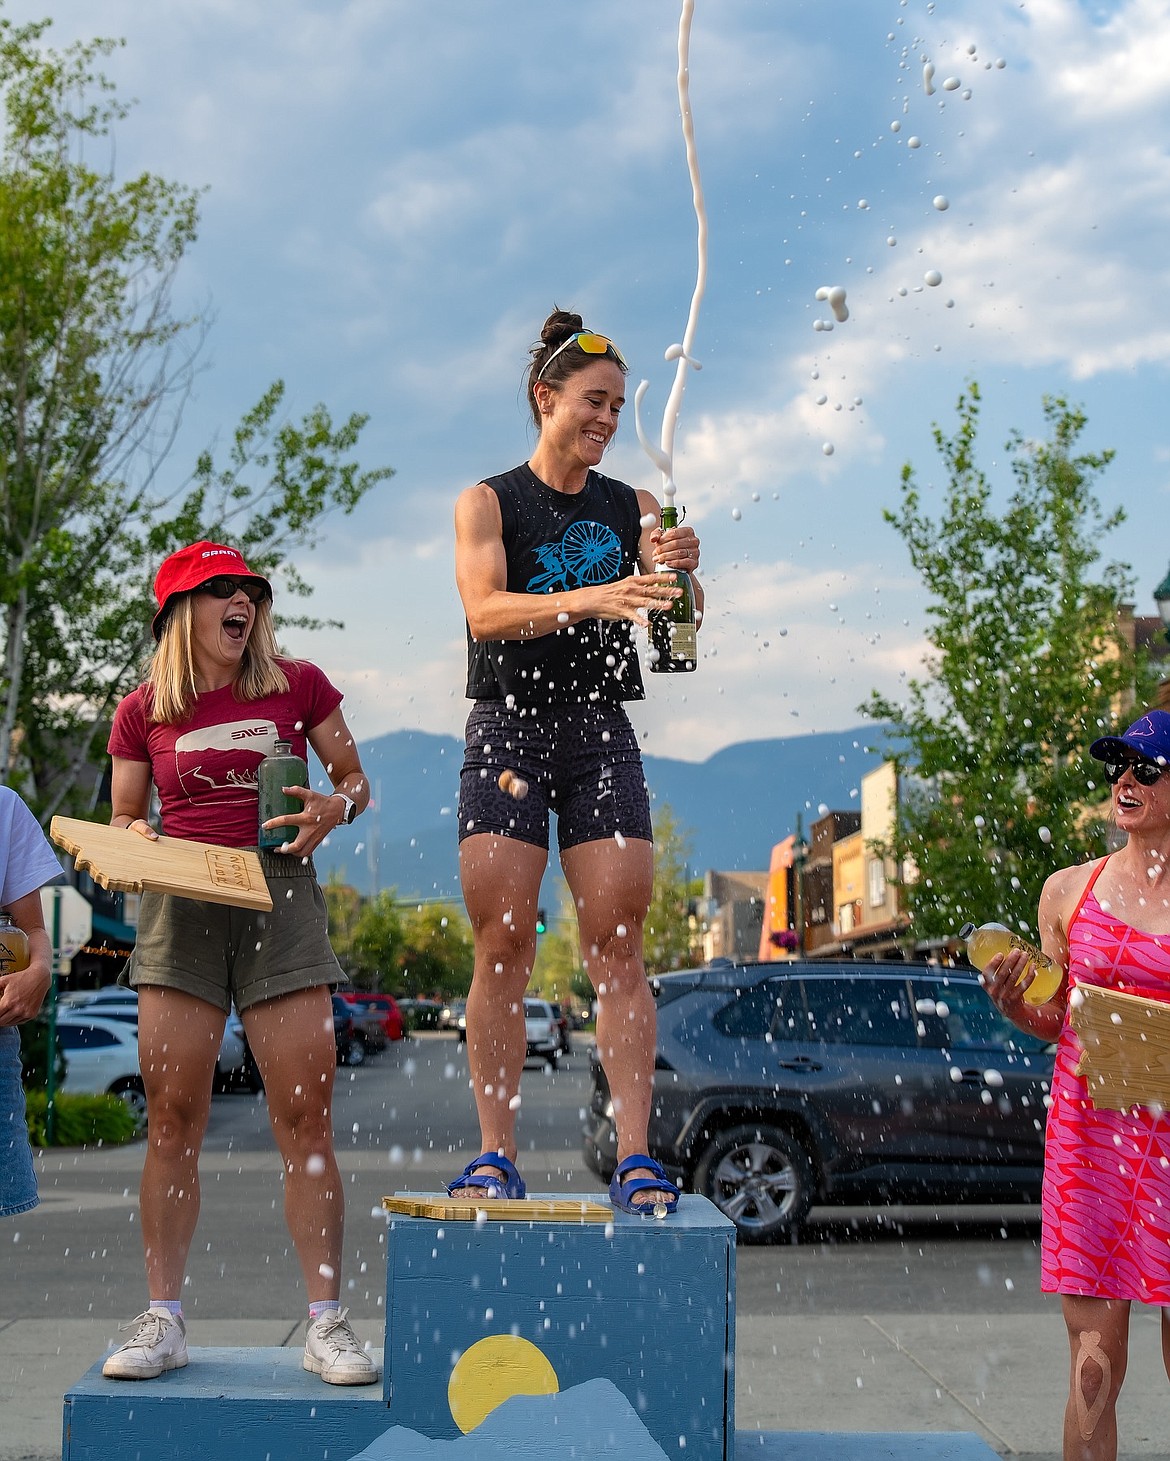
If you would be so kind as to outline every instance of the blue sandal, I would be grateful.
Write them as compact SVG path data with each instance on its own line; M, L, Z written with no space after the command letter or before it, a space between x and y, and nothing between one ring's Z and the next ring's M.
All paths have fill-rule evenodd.
M526 1195L526 1186L515 1166L508 1158L497 1152L486 1152L468 1164L459 1178L445 1187L451 1197L460 1189L473 1188L482 1197L490 1199L524 1199ZM479 1167L492 1167L502 1175L498 1178L492 1175L475 1172Z
M644 1154L637 1154L628 1157L618 1164L609 1187L609 1198L614 1207L631 1214L643 1217L665 1216L677 1210L680 1198L680 1190L669 1178L661 1165ZM632 1199L641 1192L651 1192L662 1194L653 1201L635 1204ZM637 1170L645 1170L652 1173L653 1177L631 1177L626 1174Z

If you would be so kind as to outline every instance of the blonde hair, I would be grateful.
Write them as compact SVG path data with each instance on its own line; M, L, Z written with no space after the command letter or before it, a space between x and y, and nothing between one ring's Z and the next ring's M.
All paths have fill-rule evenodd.
M150 699L149 719L156 724L179 724L189 718L197 697L194 657L192 652L193 622L192 593L184 593L176 599L168 614L145 677ZM256 615L233 688L237 699L248 702L288 691L289 683L280 661L270 602L264 600L255 606Z

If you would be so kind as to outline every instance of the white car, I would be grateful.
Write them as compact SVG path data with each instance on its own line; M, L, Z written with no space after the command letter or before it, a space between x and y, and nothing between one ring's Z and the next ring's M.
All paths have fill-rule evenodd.
M59 1089L64 1093L93 1094L109 1093L123 1099L137 1117L139 1130L145 1130L147 1117L145 1092L138 1055L137 1028L125 1021L88 1014L88 1010L62 1008L56 1022L57 1043L66 1061L66 1075Z
M255 1063L250 1058L244 1027L234 1006L227 1018L216 1066L217 1085L229 1086L238 1080L243 1081L254 1093L262 1089ZM60 1007L61 1014L68 1010L120 1021L132 1025L136 1034L138 1022L138 991L117 986L111 986L96 991L74 992L63 997Z
M551 1069L556 1069L562 1047L559 1025L551 1005L543 999L525 997L524 1008L526 1039L526 1058L538 1057L545 1060ZM457 1027L459 1040L464 1043L467 1038L466 1009L459 1014Z
M528 1057L538 1056L546 1061L551 1069L556 1069L561 1050L561 1038L559 1024L550 1003L540 999L525 997L524 1008L527 1048L526 1053Z

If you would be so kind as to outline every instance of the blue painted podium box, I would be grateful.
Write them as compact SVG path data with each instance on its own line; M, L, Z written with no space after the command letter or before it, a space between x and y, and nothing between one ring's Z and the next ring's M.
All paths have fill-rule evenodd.
M62 1461L160 1461L181 1458L202 1461L346 1461L391 1426L379 1386L345 1387L327 1385L303 1368L301 1347L283 1348L192 1348L189 1366L148 1381L119 1381L102 1378L100 1359L64 1397Z
M734 1433L735 1226L703 1198L687 1195L676 1214L662 1222L615 1213L612 1223L554 1222L544 1218L466 1222L391 1215L389 1233L383 1387L331 1387L303 1370L301 1348L191 1349L189 1367L143 1383L105 1380L99 1359L65 1397L62 1461L350 1461L364 1451L396 1461L450 1456L461 1461L498 1461L501 1455L641 1455L648 1446L674 1461L994 1461L995 1453L973 1434ZM481 1428L463 1436L452 1414L477 1345L486 1356L476 1382L516 1351L543 1368L544 1391L533 1405L530 1425L548 1425L563 1411L559 1451L545 1434L539 1443L501 1449L494 1438L509 1406L525 1410L513 1375L500 1374L509 1400ZM580 1398L613 1385L622 1394L601 1414L577 1421ZM643 1448L610 1449L609 1435L615 1428Z
M616 1212L612 1223L493 1221L472 1224L391 1214L388 1240L384 1387L391 1422L437 1439L459 1435L447 1391L457 1362L474 1345L493 1336L518 1336L540 1351L552 1367L560 1391L593 1379L609 1379L626 1397L652 1437L670 1457L683 1456L686 1461L731 1461L734 1447L734 1347L735 1227L715 1206L700 1196L684 1195L678 1211L663 1222Z

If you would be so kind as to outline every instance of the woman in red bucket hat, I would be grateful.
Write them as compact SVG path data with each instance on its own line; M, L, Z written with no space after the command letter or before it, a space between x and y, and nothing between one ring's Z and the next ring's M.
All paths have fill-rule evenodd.
M118 705L111 732L113 824L156 838L148 819L152 785L158 794L163 834L251 849L258 841L258 766L282 739L303 757L311 746L327 772L332 792L289 787L304 809L264 825L287 828L287 842L277 851L258 850L274 903L269 914L173 896L143 893L134 954L122 979L139 993L139 1047L148 1108L148 1147L141 1181L141 1212L149 1297L128 1341L108 1357L102 1373L113 1379L148 1379L188 1363L181 1297L187 1256L199 1213L198 1158L209 1115L214 1069L227 1013L235 1002L264 1080L270 1117L285 1171L285 1216L304 1275L310 1311L304 1366L332 1384L369 1384L380 1377L339 1306L344 1195L333 1149L331 1101L336 1062L330 990L345 978L328 942L326 908L310 856L328 834L364 809L370 796L357 749L340 710L342 695L315 665L279 655L273 623L271 585L233 547L202 540L170 554L156 573L155 649L144 682Z

